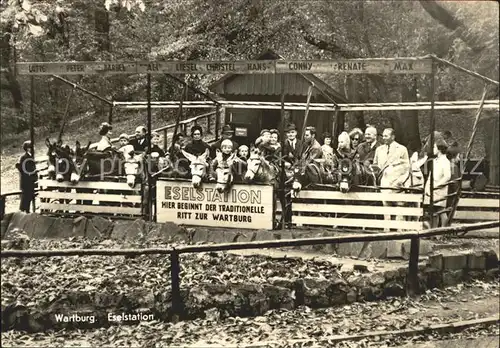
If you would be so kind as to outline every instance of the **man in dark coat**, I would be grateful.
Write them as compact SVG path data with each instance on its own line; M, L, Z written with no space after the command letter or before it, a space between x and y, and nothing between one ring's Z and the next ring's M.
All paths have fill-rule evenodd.
M286 127L285 131L287 136L287 138L284 143L284 147L282 152L284 156L284 160L290 164L294 164L297 158L297 154L298 154L302 145L302 141L297 138L297 132L296 128L294 124L291 124Z
M20 209L21 211L29 213L30 211L30 206L31 202L35 200L35 191L37 180L37 172L33 154L33 147L30 141L23 142L23 148L25 152L20 158L19 162L15 164L20 174L20 187L22 192L21 196Z
M198 157L199 156L203 154L207 149L210 150L210 145L203 141L203 130L201 126L197 125L196 125L191 128L191 138L192 138L191 142L186 145L185 150L185 151L194 155Z
M147 137L147 131L145 127L144 126L140 126L136 128L135 133L135 137L130 140L130 144L134 146L134 151L141 152L145 152L146 148L150 146L150 142L148 138Z
M304 142L301 147L300 151L298 154L298 159L304 163L309 163L313 160L322 158L322 154L323 154L321 146L316 139L316 131L315 127L306 127L304 134Z
M217 149L221 151L221 144L225 139L229 139L232 141L233 145L232 149L236 152L239 147L239 146L232 138L234 134L234 130L232 129L230 125L225 125L222 130L221 139L220 139L211 146L210 158L213 159L216 157Z
M374 158L376 149L381 145L377 140L377 131L375 127L370 126L365 129L365 142L359 144L356 150L355 157L359 162L363 164L367 167L373 163Z

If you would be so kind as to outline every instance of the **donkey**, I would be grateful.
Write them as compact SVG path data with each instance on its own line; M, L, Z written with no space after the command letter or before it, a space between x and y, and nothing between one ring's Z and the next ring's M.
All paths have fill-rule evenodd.
M73 152L68 145L63 146L61 141L51 143L48 137L45 142L48 149L47 156L48 154L48 174L49 178L57 180L58 182L69 181L76 184L80 178L72 158Z
M353 187L362 186L373 186L377 183L377 178L374 171L364 165L364 164L357 160L351 160L346 158L338 161L337 168L334 168L334 179L338 184L340 192L345 193L349 192Z
M209 155L209 150L207 149L204 153L199 156L196 156L181 149L182 154L189 160L190 164L191 179L193 187L196 188L200 187L202 182L206 179L207 175L207 170L208 166L207 159Z
M331 184L335 182L334 175L325 169L325 168L321 162L313 160L309 162L302 161L298 161L295 166L293 170L293 178L292 189L295 196L302 189L315 184Z
M236 153L232 153L225 161L223 158L221 152L217 152L216 159L213 161L216 161L215 173L216 177L216 189L219 193L226 192L230 189L232 185L235 181L234 179L239 176L238 169L241 165L241 160L237 157Z
M247 169L244 178L245 181L251 183L253 182L267 184L271 184L275 185L277 182L279 171L277 167L268 161L263 157L262 152L257 148L255 147L250 150L250 155L247 161Z

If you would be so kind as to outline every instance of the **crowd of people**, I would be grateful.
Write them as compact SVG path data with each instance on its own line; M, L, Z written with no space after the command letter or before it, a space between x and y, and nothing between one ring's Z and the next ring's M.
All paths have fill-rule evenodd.
M298 161L305 163L315 160L322 160L326 168L337 169L339 161L348 160L357 161L368 168L376 167L380 169L379 186L395 188L402 186L412 170L420 167L427 162L427 150L423 149L420 153L413 154L411 162L407 148L395 141L395 131L390 128L385 128L380 139L376 127L368 125L364 132L358 128L338 134L337 147L333 147L333 139L331 133L324 133L319 140L314 126L305 127L302 139L298 138L297 128L293 123L285 127L285 139L282 146L279 131L275 129L263 129L259 136L250 146L259 149L263 157L271 163L277 164L283 159L287 168L291 167ZM122 152L125 157L147 152L154 158L185 158L183 151L198 157L206 153L206 157L212 169L218 165L218 161L224 161L233 156L244 162L249 158L251 148L246 145L238 145L233 138L234 132L230 125L225 125L222 130L220 140L210 145L203 140L203 128L198 125L191 127L189 136L181 132L175 135L172 144L166 153L161 146L161 135L153 130L149 139L145 126L137 127L132 137L122 133L119 137L119 143L116 148L111 140L113 126L105 122L99 128L100 141L95 146L95 151L105 151L112 149ZM436 205L445 205L447 192L443 185L452 179L452 164L458 158L458 144L453 140L450 132L436 133L434 149L434 201ZM27 174L22 170L24 163L33 157L31 143L26 141L23 145L25 152L18 164L21 175L21 186L32 192L35 185L36 177L33 173ZM21 202L21 210L29 212L29 204L35 195L27 195ZM184 165L185 169L189 173L189 161L178 161L179 165ZM426 189L427 205L429 194L429 182L427 181Z

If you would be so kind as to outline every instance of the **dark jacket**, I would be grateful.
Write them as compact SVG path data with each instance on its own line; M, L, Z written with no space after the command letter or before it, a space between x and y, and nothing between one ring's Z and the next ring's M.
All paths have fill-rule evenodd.
M296 139L296 143L295 148L292 147L288 139L286 139L284 145L283 149L284 159L292 164L297 160L299 151L300 151L302 145L302 141L298 139Z
M164 150L157 145L153 145L150 152L151 153L157 152L158 153L160 157L165 157L165 153Z
M35 188L35 184L38 178L37 173L36 166L33 155L26 152L20 158L18 163L16 163L16 167L20 173L20 182L21 190L31 190Z
M205 153L206 149L207 149L211 150L210 145L209 145L205 142L202 140L194 140L185 146L185 151L196 156L199 156Z
M376 149L380 146L380 142L379 144L378 140L372 148L370 143L364 142L360 144L359 144L355 152L354 159L358 160L362 163L373 164L373 161L375 154Z
M133 145L134 149L134 151L145 152L147 147L151 145L147 136L139 140L137 138L133 138L130 140L130 144Z
M302 143L301 146L298 158L306 163L308 163L313 160L322 158L322 156L323 152L320 144L314 139L312 143L310 144Z

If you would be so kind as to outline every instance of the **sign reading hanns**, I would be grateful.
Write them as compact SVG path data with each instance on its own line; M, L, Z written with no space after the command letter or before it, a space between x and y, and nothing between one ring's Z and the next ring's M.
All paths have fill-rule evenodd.
M215 184L205 183L199 188L193 188L191 182L157 181L157 222L173 222L178 224L221 227L249 229L273 229L273 187L264 185L250 185L236 184L226 193L219 193L215 188Z

